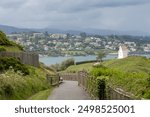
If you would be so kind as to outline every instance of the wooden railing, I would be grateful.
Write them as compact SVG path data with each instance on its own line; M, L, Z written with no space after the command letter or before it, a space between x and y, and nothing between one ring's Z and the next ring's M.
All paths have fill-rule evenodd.
M78 81L78 74L76 73L62 73L58 75L61 75L59 76L63 78L63 80L76 81Z
M60 77L57 75L49 75L47 74L46 76L47 80L50 84L51 85L56 86L54 85L59 85Z
M91 97L95 99L99 99L98 94L99 92L97 90L97 85L96 78L94 76L90 76L86 71L81 71L79 72L78 73L78 82L79 86L83 87L91 96ZM106 95L105 99L108 100L131 100L135 99L134 95L124 91L122 89L118 88L113 88L106 83Z
M97 85L96 78L95 77L90 75L85 71L83 70L84 71L80 71L76 73L64 73L59 75L64 79L62 80L78 81L78 85L82 87L82 88L88 92L93 99L99 99L98 94L99 93L97 89L98 86ZM119 88L113 88L106 83L106 97L103 99L110 100L131 100L136 99L133 97L135 96L131 94L126 92Z

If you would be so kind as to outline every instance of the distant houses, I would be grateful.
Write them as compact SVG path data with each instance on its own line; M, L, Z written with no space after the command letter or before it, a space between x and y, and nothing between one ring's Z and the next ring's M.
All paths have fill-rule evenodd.
M129 52L128 48L124 45L120 45L119 47L118 54L118 59L120 59L128 57L128 52Z

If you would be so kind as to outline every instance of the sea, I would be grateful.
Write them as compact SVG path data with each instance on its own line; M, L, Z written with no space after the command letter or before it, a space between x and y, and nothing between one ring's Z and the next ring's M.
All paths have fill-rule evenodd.
M40 62L44 63L44 64L49 66L50 65L59 64L66 60L71 58L75 60L75 62L79 62L86 61L96 60L96 55L89 55L87 56L58 56L58 57L44 56L39 58ZM106 60L113 59L117 58L118 55L116 54L110 54L106 55L107 56L103 59Z
M76 61L74 62L78 62L87 61L96 60L96 55L89 55L87 56L59 56L55 57L49 56L43 56L39 58L40 62L41 62L48 66L56 64L59 64L68 59L72 58ZM102 59L105 60L116 59L118 56L118 54L108 54L108 56L107 54L105 58ZM150 54L133 54L139 56L144 56L148 58L150 58Z

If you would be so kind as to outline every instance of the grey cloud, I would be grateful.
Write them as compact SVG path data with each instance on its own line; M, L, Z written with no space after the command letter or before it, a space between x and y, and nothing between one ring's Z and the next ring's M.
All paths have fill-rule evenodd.
M17 8L22 6L26 1L27 0L1 0L0 3L0 7L6 9L13 8Z
M22 8L23 5L25 9L26 7L27 9L27 10L31 8L31 9L35 9L35 10L39 9L39 12L41 9L42 13L44 11L51 11L64 12L69 13L86 11L95 9L99 8L112 7L129 6L139 5L141 4L150 3L150 0L1 0L0 7L7 8L15 9L18 8Z
M24 27L41 28L45 27L64 28L72 29L85 28L90 28L113 29L118 30L124 29L122 30L130 29L134 30L134 29L138 28L141 30L150 30L149 24L150 26L150 18L149 14L150 8L150 0L1 0L0 5L0 17L1 23L11 25Z
M55 8L54 9L60 12L79 12L84 11L91 10L99 8L112 7L117 7L132 6L139 5L143 4L150 3L150 0L57 0L57 4L54 4L54 1L52 4L46 5L48 7L44 7L49 9L52 10L51 7L52 9L55 5Z

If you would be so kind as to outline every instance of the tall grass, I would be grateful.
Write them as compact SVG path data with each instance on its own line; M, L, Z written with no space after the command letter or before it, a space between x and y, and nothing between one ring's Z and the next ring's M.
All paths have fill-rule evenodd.
M0 74L0 99L26 99L32 95L40 91L45 90L49 88L49 85L44 77L39 77L38 74L34 75L31 75L23 76L22 73L18 72L19 73L15 73L14 70L8 70L8 71L2 74Z
M135 98L143 98L150 99L150 88L149 79L150 75L142 72L135 73L131 72L127 72L119 70L107 68L95 68L91 71L91 75L92 75L96 78L100 77L98 76L103 76L108 77L107 84L108 85L115 88L121 88L125 91L135 95Z

